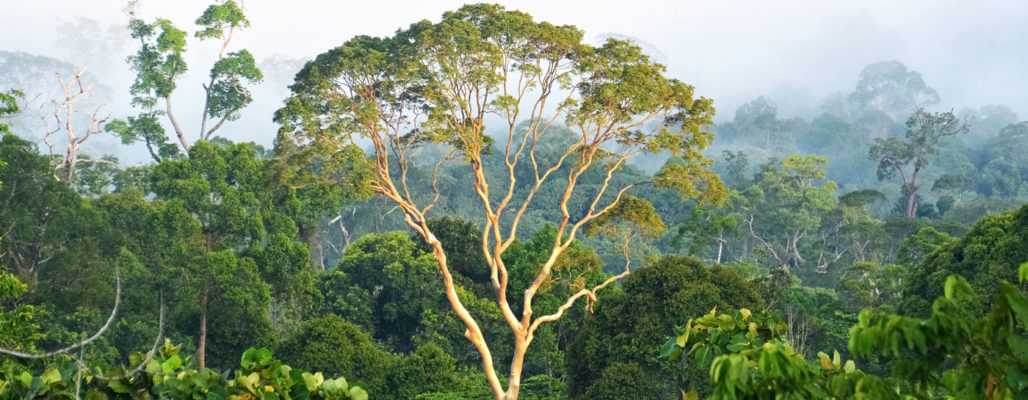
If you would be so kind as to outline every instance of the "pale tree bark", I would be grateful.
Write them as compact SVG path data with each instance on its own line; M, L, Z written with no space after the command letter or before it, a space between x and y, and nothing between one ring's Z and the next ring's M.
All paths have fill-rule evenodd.
M316 117L287 106L287 119L300 125L284 124L283 130L299 133L312 142L343 147L354 143L354 135L371 142L371 190L394 205L407 225L432 251L448 304L465 329L464 335L481 358L482 369L495 400L516 400L520 394L525 357L539 329L560 319L581 300L595 300L597 292L632 273L628 262L624 271L590 287L575 287L555 310L535 310L536 295L550 282L558 262L589 224L613 212L637 183L615 180L630 158L641 153L667 149L692 161L700 161L710 136L699 127L710 123L712 110L707 99L693 99L692 87L664 77L662 67L646 68L647 58L617 51L622 42L608 43L612 65L582 59L594 53L582 51L576 31L560 29L558 37L567 34L567 41L532 35L483 35L482 47L469 50L452 44L447 31L441 30L442 40L427 38L421 43L397 41L398 46L413 45L398 52L401 66L389 61L375 63L345 52L329 58L342 56L341 71L330 77L298 75L293 105L308 102L331 105ZM427 195L411 190L407 173L417 167L412 151L425 142L445 146L471 171L456 184L472 192L481 210L481 250L498 311L513 340L505 383L501 379L489 343L476 319L461 301L443 245L429 226L429 216L442 197L437 176L447 156L432 169L432 193ZM517 300L510 299L511 277L504 256L518 238L519 228L530 209L546 207L555 213L555 235L528 286ZM707 191L683 181L705 164L675 171L670 179L684 193ZM564 123L570 131L565 141L547 141L555 123ZM611 93L606 87L620 85L652 85L631 94ZM557 188L557 200L543 206L535 199L553 186ZM587 172L602 179L585 190L578 186ZM499 121L498 132L486 129L486 120ZM651 131L650 121L661 122L667 130ZM362 43L353 45L358 52L368 50ZM299 81L310 79L314 85L302 86ZM554 142L559 148L547 149Z
M596 292L630 274L629 268L591 288L584 288L573 294L552 314L534 316L533 301L538 291L549 280L556 262L572 244L585 225L615 208L632 185L628 184L614 191L611 186L615 175L639 149L630 149L601 158L600 154L618 131L640 126L654 116L650 115L622 124L583 124L577 128L578 140L565 149L552 166L541 166L537 158L536 148L548 127L558 117L542 118L549 91L544 91L528 115L529 126L521 139L515 137L518 116L516 111L507 115L507 142L504 149L504 181L497 201L483 167L481 143L476 139L484 135L484 116L488 94L480 94L478 100L470 103L454 101L454 108L468 124L463 124L454 117L451 126L467 129L457 136L467 138L462 144L472 170L473 188L483 209L482 248L500 312L514 338L507 387L503 387L493 361L492 351L478 323L459 298L443 246L428 226L428 214L440 197L434 173L433 179L434 197L425 205L418 205L408 187L407 176L411 161L408 153L416 138L404 137L401 122L387 119L364 127L373 145L375 180L372 184L373 190L391 201L404 213L404 222L429 245L436 260L449 304L466 329L464 335L480 355L483 369L494 397L500 400L513 400L519 397L525 357L537 331L547 323L557 321L583 297L595 300ZM544 184L559 172L572 158L576 162L566 170L564 190L556 207L561 213L554 242L530 286L524 290L521 316L514 312L508 299L509 276L503 255L516 239L520 222ZM589 204L584 216L573 219L569 204L581 176L602 160L608 162L604 168L605 178ZM531 165L534 176L522 202L515 207L516 168L526 162ZM558 76L558 66L553 66L541 79L551 87ZM529 88L526 84L517 86L515 93L519 99ZM461 98L466 93L454 93L454 98ZM364 92L365 96L374 97L372 92ZM394 161L399 171L392 172Z
M209 284L205 284L200 301L200 315L199 336L197 350L197 363L199 369L204 369L206 366L206 353L207 331L207 323L209 299Z
M76 168L80 160L81 146L93 136L102 132L103 124L109 119L109 115L104 117L99 117L99 107L90 114L88 123L84 132L79 132L76 125L78 117L77 103L83 98L88 96L93 89L82 82L83 69L75 73L70 80L66 80L58 73L56 79L64 97L50 101L53 108L49 116L44 116L43 121L45 128L43 140L55 162L54 166L58 173L58 178L63 182L70 185L74 183ZM66 144L62 156L58 159L55 153L56 144L53 140L54 135L64 132ZM51 119L54 123L51 129Z
M908 183L907 181L904 186L907 192L906 207L906 217L910 220L916 219L917 214L918 204L917 199L917 195L919 188L918 175L921 169L915 166Z

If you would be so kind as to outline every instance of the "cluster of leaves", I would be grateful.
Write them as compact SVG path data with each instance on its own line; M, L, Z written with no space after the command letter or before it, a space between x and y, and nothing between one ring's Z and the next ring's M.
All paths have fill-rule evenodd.
M897 315L871 309L861 312L858 323L850 329L849 350L857 357L884 360L886 368L883 374L873 374L858 370L853 359L843 363L838 352L831 356L818 352L818 362L809 361L784 338L786 326L775 319L754 315L748 308L726 314L712 310L707 315L690 320L665 344L663 355L675 361L685 358L702 366L709 366L713 399L795 399L818 398L850 399L965 398L1010 399L1028 395L1028 297L1018 286L1003 282L989 312L983 315L976 311L977 296L967 281L958 276L950 276L945 283L944 296L935 300L930 315L925 319ZM1028 278L1028 263L1024 263L1019 272L1022 283ZM700 393L693 391L685 394L685 398L698 398Z
M753 314L749 309L743 308L730 314L719 313L714 309L704 316L689 320L676 336L665 344L661 355L677 362L684 359L701 367L709 367L712 388L711 399L784 399L845 398L856 390L871 397L868 386L858 384L863 376L851 359L843 363L838 352L831 356L824 353L818 353L819 363L809 362L783 338L787 328L783 322ZM699 391L692 390L683 394L686 399L699 399Z
M231 375L208 369L196 369L192 367L190 357L181 354L181 348L166 341L157 354L150 357L135 353L130 361L141 368L132 371L89 368L68 358L51 362L40 375L32 375L26 366L8 366L0 372L0 392L7 398L40 399L66 399L83 398L91 400L156 398L245 400L249 399L290 400L316 399L329 400L368 400L368 395L361 387L349 385L344 377L328 379L320 372L311 373L291 367L274 358L270 350L264 348L247 350L243 355L238 368Z

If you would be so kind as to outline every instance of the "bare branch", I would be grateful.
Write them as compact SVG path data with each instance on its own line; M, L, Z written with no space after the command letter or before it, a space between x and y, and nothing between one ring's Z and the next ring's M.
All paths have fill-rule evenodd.
M77 343L63 348L47 352L37 353L28 353L4 348L0 348L0 354L5 354L13 357L27 359L38 359L47 358L67 353L88 345L100 337L105 332L109 329L115 318L121 301L121 293L122 287L121 282L120 269L116 266L115 270L116 284L115 300L111 313L106 321L101 328L88 338Z

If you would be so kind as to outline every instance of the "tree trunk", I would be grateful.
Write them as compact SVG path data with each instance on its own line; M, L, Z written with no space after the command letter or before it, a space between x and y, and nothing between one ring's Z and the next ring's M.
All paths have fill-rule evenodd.
M720 265L721 263L724 245L725 243L724 235L724 231L722 230L719 232L718 247L716 262L716 265Z
M325 259L320 227L320 223L313 226L306 227L302 231L303 237L309 248L312 265L319 271L326 271Z
M201 315L199 337L197 349L197 355L198 369L204 369L206 364L205 361L206 346L207 330L207 323L209 286L205 285L204 291L201 300Z
M911 190L907 195L906 208L906 217L910 220L915 219L917 211L917 204L916 197L917 195L915 191Z
M519 398L520 384L522 376L524 360L528 347L529 343L524 334L528 332L518 332L515 341L514 352L506 395L503 398L503 400L516 400Z
M910 182L907 186L906 216L910 220L916 219L918 206L917 202L918 182L918 177L919 169L915 168L911 176Z

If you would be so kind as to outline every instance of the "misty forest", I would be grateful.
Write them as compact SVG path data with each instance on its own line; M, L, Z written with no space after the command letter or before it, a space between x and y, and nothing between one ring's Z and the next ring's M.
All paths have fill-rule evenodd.
M69 17L60 25L53 53L0 50L0 399L232 399L473 400L640 399L1028 399L1028 120L1000 101L972 104L945 97L927 75L894 58L852 66L857 75L838 78L846 89L810 100L806 111L795 113L794 99L759 94L723 107L716 88L665 67L666 55L632 36L587 32L575 25L576 15L544 19L513 7L475 3L410 20L392 33L329 38L336 44L300 58L265 54L239 40L262 29L241 0L217 0L173 19L130 1L116 24ZM692 54L689 63L718 65L719 59Z

